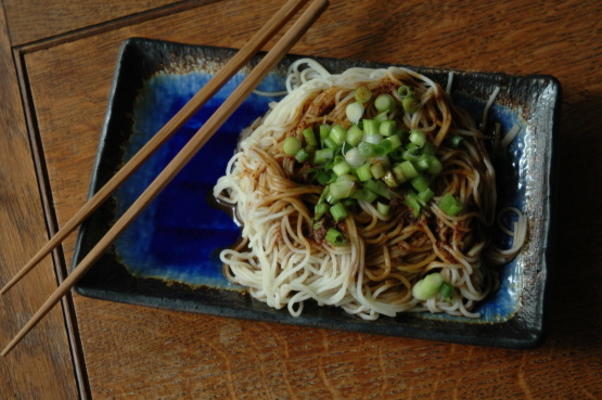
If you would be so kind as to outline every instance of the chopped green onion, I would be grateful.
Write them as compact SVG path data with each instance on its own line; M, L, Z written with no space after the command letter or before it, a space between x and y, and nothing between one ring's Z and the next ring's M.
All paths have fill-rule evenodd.
M365 103L369 101L372 95L372 94L369 88L365 86L359 86L359 87L355 89L355 93L354 94L355 100L361 103Z
M328 211L330 207L325 203L318 203L314 208L314 219L319 219Z
M342 175L347 174L351 171L351 167L350 166L347 162L343 161L341 161L333 166L333 170L337 176L341 176Z
M429 158L428 156L423 154L424 155L419 156L417 161L415 163L416 168L421 171L423 171L428 169L430 165L429 162Z
M288 155L293 156L301 149L301 144L300 140L295 137L288 137L284 140L283 145L283 149L284 153Z
M415 98L411 95L407 96L402 98L402 106L405 112L410 113L415 113L418 109L418 104Z
M324 140L324 144L327 148L332 149L336 148L337 146L337 144L329 137L325 139Z
M421 300L427 300L435 296L439 292L440 288L444 281L441 273L436 272L426 276L422 279L415 283L412 289L412 294L416 299Z
M381 122L387 120L388 120L388 111L383 111L379 113L373 118L376 120Z
M401 86L397 89L397 93L399 97L403 99L404 98L409 96L413 96L413 92L411 88L408 86L403 85L405 86Z
M335 221L338 222L343 219L347 217L348 213L345 207L342 203L336 203L330 208L330 212Z
M357 191L352 194L351 198L358 200L362 200L371 203L375 200L377 199L378 195L375 193L369 190L366 189L362 189Z
M406 179L410 179L414 178L419 175L411 161L405 161L400 164L399 165Z
M403 170L400 164L398 164L394 166L392 170L398 183L404 183L408 179L403 172Z
M362 141L364 133L363 132L357 125L353 125L348 129L346 137L346 141L349 145L354 146L356 146Z
M318 144L313 129L309 128L305 128L302 133L305 139L305 142L310 146L317 146Z
M427 189L418 193L417 197L419 202L424 206L431 200L434 195L434 192L429 188L427 188Z
M394 188L398 186L399 185L391 171L389 171L384 175L383 180L388 187Z
M365 162L366 158L360 153L359 149L355 148L351 148L345 155L345 159L350 166L356 168L360 166Z
M442 298L447 299L451 299L453 295L454 290L454 286L444 281L441 285L439 290L439 294Z
M376 133L367 133L364 138L364 141L371 144L379 144L383 139L383 138L380 134Z
M384 147L386 150L387 154L394 150L395 150L401 146L401 140L398 135L393 135L383 140L380 145Z
M333 174L329 171L319 170L315 175L314 179L321 185L326 185L330 183L334 180L334 178Z
M333 228L329 228L327 232L325 237L327 242L335 246L340 246L345 244L346 240L343 234L339 231Z
M332 149L331 148L327 148L325 149L321 149L316 151L314 155L314 163L317 164L322 164L330 160L334 157L334 153Z
M426 136L422 131L416 130L412 130L409 137L410 142L414 144L419 147L421 147L425 145L426 141Z
M345 142L346 134L346 129L339 125L335 125L331 130L329 138L337 145L341 145Z
M364 183L364 187L369 190L379 195L388 199L390 201L392 197L392 193L382 181L370 180L369 180Z
M414 217L418 217L420 215L421 207L416 194L412 192L405 194L404 204L405 203L410 209Z
M309 153L304 149L300 149L295 155L295 159L299 162L301 163L305 161L309 158Z
M429 166L428 170L432 175L436 175L442 172L443 168L442 164L436 157L432 156L429 159Z
M374 155L375 151L375 145L366 142L362 142L358 145L358 149L361 155L365 157L369 157Z
M360 102L355 102L348 104L346 107L346 115L348 120L354 124L358 123L362 117L364 112L364 107L362 103Z
M375 99L374 104L375 108L379 111L386 111L391 110L394 104L394 99L391 95L387 94L381 94Z
M341 181L337 180L337 181L329 185L329 196L335 201L343 199L349 197L353 192L354 182L350 181Z
M373 164L370 168L371 175L375 178L378 179L382 178L385 174L386 172L382 164L383 163L378 162Z
M319 132L322 145L323 147L324 145L324 140L328 138L331 130L332 129L330 125L325 124L321 124L319 128Z
M364 182L372 178L372 175L370 169L370 164L367 163L357 168L355 172L358 178L361 182Z
M377 202L377 211L383 216L388 216L390 212L390 205L385 204L380 202Z
M363 129L366 134L378 134L379 132L379 121L375 120L365 119L363 121Z
M414 178L411 180L411 184L417 192L422 192L428 189L429 187L429 183L428 179L424 176L422 175L418 175L418 176Z
M438 205L441 210L445 213L450 216L454 216L458 214L462 211L462 205L451 193L447 193L440 199Z
M457 148L459 147L463 140L463 137L458 135L457 135L450 138L450 143L452 147Z
M393 120L385 120L380 123L379 129L379 133L384 136L390 136L394 133L396 126L396 122Z

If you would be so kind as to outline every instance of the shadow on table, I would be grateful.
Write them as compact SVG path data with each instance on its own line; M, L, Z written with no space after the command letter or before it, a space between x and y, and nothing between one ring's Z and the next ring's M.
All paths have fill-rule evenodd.
M592 344L599 343L602 327L602 222L602 92L584 96L590 99L571 104L563 103L560 112L559 129L557 133L556 176L555 248L552 252L552 269L549 274L547 321L547 338L546 343L561 347L580 348L592 348Z

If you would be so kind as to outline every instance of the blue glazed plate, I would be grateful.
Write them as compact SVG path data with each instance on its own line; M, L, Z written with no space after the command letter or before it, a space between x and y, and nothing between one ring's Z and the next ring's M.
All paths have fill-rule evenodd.
M516 206L525 212L529 221L528 241L517 258L501 269L501 288L479 305L480 319L469 319L441 314L409 313L368 322L333 308L307 304L301 317L293 318L284 310L274 310L246 295L243 289L225 280L218 256L220 250L233 245L239 239L239 229L225 209L219 208L212 197L212 187L225 170L226 164L233 153L241 130L267 111L269 102L278 100L252 94L210 141L107 251L76 286L79 293L103 299L234 317L347 330L507 347L527 347L539 344L543 329L543 303L550 248L551 184L554 121L560 94L559 82L548 76L515 77L501 74L454 72L453 99L479 119L486 100L497 85L501 90L489 116L507 131L517 123L521 128L518 138L512 143L507 155L497 163L501 204ZM91 193L97 190L178 110L191 98L234 53L231 49L195 46L135 38L126 41L120 54L108 111L92 178ZM95 213L80 231L74 260L78 263L108 229L173 157L208 117L246 76L248 69L243 69L116 191L109 201ZM289 55L258 87L264 91L283 91L287 66L298 57ZM346 60L318 59L330 72L339 72L353 66L382 67L386 65ZM449 71L415 68L445 86Z

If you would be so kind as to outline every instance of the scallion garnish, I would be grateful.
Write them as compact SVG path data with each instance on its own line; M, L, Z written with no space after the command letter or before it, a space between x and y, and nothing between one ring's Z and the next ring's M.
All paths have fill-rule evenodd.
M364 112L364 106L359 102L355 102L348 104L346 107L346 115L348 120L354 124L358 123L362 117Z
M441 210L445 213L450 216L455 216L459 214L462 210L462 206L461 202L456 199L451 193L447 193L440 199L438 205Z
M353 125L347 130L346 141L349 145L353 146L357 146L362 140L364 135L363 131L356 125Z
M321 149L316 151L314 155L314 163L317 164L322 164L332 159L334 155L334 151L330 148L325 148L327 149Z
M374 104L375 108L379 111L388 111L392 109L394 105L394 99L391 95L387 94L381 94L375 99Z
M395 132L396 126L396 122L392 120L382 120L380 124L379 129L379 133L384 136L390 136Z
M309 153L304 149L300 149L295 155L295 159L299 162L301 163L306 161L309 157Z
M283 150L285 154L292 156L296 155L296 154L301 148L301 142L295 137L288 137L284 140L283 145Z
M346 243L346 239L343 234L339 231L333 228L329 228L327 232L325 237L327 242L335 246L341 246L345 244Z
M314 133L312 128L305 128L302 133L306 143L310 146L316 147L318 144Z
M346 129L339 125L335 125L332 129L330 133L329 138L337 145L341 145L345 142L346 136Z
M340 202L335 204L330 208L330 213L336 222L338 222L343 219L347 217L348 214L346 209L344 205Z
M409 138L410 142L414 144L419 147L423 147L425 145L426 141L426 136L422 131L416 130L411 130Z
M372 94L369 88L365 86L360 86L355 90L354 94L355 100L361 103L364 103L368 102L371 98Z

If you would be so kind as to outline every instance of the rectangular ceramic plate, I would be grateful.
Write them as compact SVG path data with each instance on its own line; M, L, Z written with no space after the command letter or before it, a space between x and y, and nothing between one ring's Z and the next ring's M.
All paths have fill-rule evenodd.
M501 89L489 118L501 123L504 133L517 123L521 126L518 138L512 143L506 156L497 165L501 204L519 207L527 216L529 224L528 241L517 258L501 269L501 289L479 305L480 319L468 319L441 314L405 313L394 318L382 317L375 321L364 321L335 308L307 304L301 317L293 318L284 310L275 310L253 299L224 278L218 256L220 249L231 246L239 236L239 230L227 213L216 207L211 194L213 186L233 153L240 131L267 110L271 99L253 94L175 179L116 241L76 286L80 294L109 300L233 317L354 331L507 347L526 347L535 345L541 340L545 283L549 264L551 171L554 123L560 88L557 80L548 76L519 77L489 73L470 73L454 71L453 98L479 119L485 102L496 86ZM91 192L98 190L235 52L230 49L196 46L135 38L126 41L119 57L110 102L92 179ZM238 74L137 172L92 217L80 230L74 262L79 262L98 240L245 76L248 68ZM266 92L283 90L287 66L298 57L289 55L258 87ZM318 60L333 74L354 66L387 67L381 64L323 58ZM449 71L424 68L415 68L445 86Z

